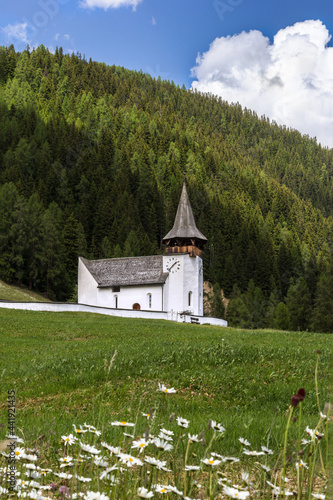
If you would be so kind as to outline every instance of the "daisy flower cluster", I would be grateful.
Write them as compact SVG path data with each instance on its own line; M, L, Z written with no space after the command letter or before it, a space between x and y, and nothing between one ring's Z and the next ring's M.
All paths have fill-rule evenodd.
M103 426L103 432L90 424L73 425L70 433L60 436L58 455L52 458L46 468L46 457L41 450L25 448L23 440L18 440L19 447L15 448L16 466L16 483L13 491L8 491L8 470L6 463L7 453L1 452L3 463L0 469L0 498L30 498L38 500L66 499L101 500L148 498L159 498L162 494L168 498L190 500L220 498L231 498L242 499L298 496L302 485L309 482L302 479L313 467L313 457L324 438L321 425L326 421L321 415L320 425L313 429L306 427L304 433L309 439L302 438L303 453L301 457L305 458L307 448L309 463L297 456L296 462L281 474L281 464L277 465L281 454L264 445L256 451L246 437L240 436L235 443L236 457L223 453L223 439L228 430L218 421L210 420L202 431L196 435L194 425L181 414L168 419L162 413L158 419L150 408L148 413L141 412L134 422L123 420L113 420ZM164 395L177 393L174 388L169 389L162 383L156 390ZM326 499L324 491L306 491L314 498ZM138 431L145 428L144 434Z

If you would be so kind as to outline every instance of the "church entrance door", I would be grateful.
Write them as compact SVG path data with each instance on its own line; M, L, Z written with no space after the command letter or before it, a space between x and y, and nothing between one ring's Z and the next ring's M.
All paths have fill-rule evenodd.
M140 310L141 308L140 304L139 303L135 303L134 305L133 303L133 310Z

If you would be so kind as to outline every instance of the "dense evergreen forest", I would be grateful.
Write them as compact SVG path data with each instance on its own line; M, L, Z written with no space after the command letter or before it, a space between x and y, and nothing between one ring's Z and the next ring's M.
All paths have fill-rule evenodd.
M333 150L321 147L316 140L280 126L236 104L229 104L221 99L180 88L172 82L157 80L144 73L85 60L80 54L67 55L59 47L53 55L43 46L19 53L11 46L0 48L0 277L8 283L22 284L38 290L55 300L68 300L72 295L76 285L78 255L95 258L156 254L163 252L160 241L172 226L180 195L184 171L197 226L207 238L204 266L205 277L230 300L226 315L231 325L253 328L270 327L333 332ZM217 298L213 310L221 316L225 313Z

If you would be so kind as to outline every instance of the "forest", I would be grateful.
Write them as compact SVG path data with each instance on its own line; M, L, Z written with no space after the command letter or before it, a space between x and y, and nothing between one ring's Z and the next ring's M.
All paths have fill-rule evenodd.
M316 140L270 121L267 117L212 95L204 95L137 71L87 60L80 54L64 54L60 47L53 53L43 46L18 53L11 47L0 47L0 278L8 283L22 285L41 292L51 299L65 301L75 296L78 255L93 259L164 253L162 238L172 227L185 173L188 191L197 226L208 239L205 249L204 276L214 287L213 314L226 318L230 325L245 328L275 328L289 330L333 332L333 151L318 144ZM220 297L220 289L229 301L226 311Z

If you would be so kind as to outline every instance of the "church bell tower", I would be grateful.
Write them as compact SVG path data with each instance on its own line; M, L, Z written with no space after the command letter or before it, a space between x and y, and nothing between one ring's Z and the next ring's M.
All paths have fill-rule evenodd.
M192 210L187 192L185 180L184 180L181 197L179 203L173 227L167 234L162 241L165 246L165 254L163 258L163 271L169 274L165 290L164 305L165 303L165 310L180 313L185 312L194 315L203 316L203 267L204 245L208 239L200 232L196 226Z
M192 257L200 256L203 260L204 251L203 249L204 245L207 241L206 237L200 232L196 226L192 210L187 192L185 179L184 180L181 197L179 203L173 228L169 231L162 241L165 246L165 250L166 254L175 253L187 253Z

